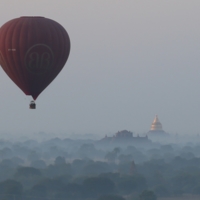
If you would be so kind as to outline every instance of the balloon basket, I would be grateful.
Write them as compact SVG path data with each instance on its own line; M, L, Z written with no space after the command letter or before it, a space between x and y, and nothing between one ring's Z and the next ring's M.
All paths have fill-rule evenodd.
M29 105L29 108L32 109L36 109L36 105L34 101L31 101Z

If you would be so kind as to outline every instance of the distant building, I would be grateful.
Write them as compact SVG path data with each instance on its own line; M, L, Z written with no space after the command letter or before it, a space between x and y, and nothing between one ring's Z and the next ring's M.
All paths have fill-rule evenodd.
M149 136L168 136L168 132L167 134L162 128L162 125L158 118L158 116L156 115L149 131L147 134Z
M141 137L138 135L135 137L134 137L132 132L125 130L121 130L123 131L118 131L114 136L110 137L107 136L107 135L102 139L98 142L100 143L109 144L127 144L131 145L131 144L135 145L140 144L144 144L151 143L151 140L148 139L148 136Z

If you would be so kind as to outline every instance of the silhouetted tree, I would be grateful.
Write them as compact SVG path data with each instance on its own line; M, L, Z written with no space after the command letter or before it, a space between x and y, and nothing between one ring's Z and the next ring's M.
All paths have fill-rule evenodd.
M22 167L16 170L18 171L15 173L15 177L28 177L37 176L41 176L41 174L40 170L32 167Z
M82 158L88 157L89 158L93 158L95 154L96 152L97 154L97 151L94 145L95 144L85 144L81 145L81 146L78 151L79 156Z
M64 184L61 180L55 179L45 179L41 181L32 187L30 191L30 194L34 196L38 196L38 198L41 194L41 197L50 197L54 198L56 194L57 194L63 191L64 186L65 188L65 182Z
M66 164L65 158L60 156L58 156L57 158L56 156L55 162L54 160L55 165L59 165Z
M108 194L113 192L115 187L115 186L114 182L107 178L101 177L93 177L91 178L85 179L83 182L83 186L84 192L86 197L97 197L103 194Z
M155 186L153 190L156 195L160 197L166 197L170 196L170 191L167 189L169 188L167 188L163 185L157 185L156 188Z
M38 169L31 167L22 167L18 169L17 170L17 171L14 176L15 180L19 181L23 185L24 189L28 189L32 187L34 185L39 181L42 179L42 175L39 169Z
M16 165L20 165L24 163L24 160L16 156L14 157L11 158L11 159Z
M27 160L29 161L33 161L38 160L40 159L40 155L36 152L35 151L31 151L27 156Z
M64 163L66 164L54 165L49 165L43 172L46 176L47 177L52 178L63 175L68 175L72 174L71 165L72 164L67 163L69 164Z
M45 185L39 184L37 184L33 186L29 192L28 195L35 197L38 197L43 198L47 196L47 187Z
M13 153L11 149L7 147L6 147L0 150L0 157L1 159L10 158L12 157Z
M104 162L96 161L98 162L91 163L93 164L89 164L85 166L84 166L81 172L83 172L80 174L87 175L97 175L105 172L109 172L111 170L108 164Z
M121 162L119 163L124 163L131 162L132 158L132 155L128 154L130 155L126 155L123 154L119 155L118 160Z
M7 180L0 183L0 194L4 194L15 195L19 196L22 195L23 191L23 187L21 183L14 180Z
M46 163L42 160L36 160L31 162L30 166L35 168L42 169L46 168Z
M116 195L104 195L100 197L99 196L98 200L125 200L122 196Z
M139 200L157 200L157 198L154 192L152 191L146 190L142 192L139 197Z
M68 184L61 189L55 196L55 198L75 199L82 198L83 194L83 188L80 184L74 183L70 183Z
M125 176L121 177L121 178L118 182L117 186L118 190L121 194L125 195L135 192L140 192L147 188L147 186L146 181L144 177L140 175L136 175L132 176Z

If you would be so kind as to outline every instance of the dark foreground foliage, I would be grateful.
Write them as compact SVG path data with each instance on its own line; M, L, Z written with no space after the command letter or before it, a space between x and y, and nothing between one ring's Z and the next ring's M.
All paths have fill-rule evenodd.
M200 195L200 145L190 145L183 146L155 144L147 148L131 146L109 147L104 147L96 145L92 142L84 143L86 141L78 141L74 143L70 140L62 140L57 138L52 140L41 143L34 141L26 141L22 143L14 143L1 141L0 156L0 199L5 200L54 200L119 200L155 200L161 197L169 197L180 196L184 194L189 194Z

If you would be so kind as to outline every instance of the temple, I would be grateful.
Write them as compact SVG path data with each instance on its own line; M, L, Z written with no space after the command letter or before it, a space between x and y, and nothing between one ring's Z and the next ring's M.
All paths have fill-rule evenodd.
M141 144L150 144L151 142L152 141L148 139L148 136L146 136L142 137L138 135L135 137L134 137L132 132L125 130L121 130L123 131L118 131L114 136L110 137L107 136L107 135L102 139L99 141L100 143L119 144L130 144L128 145L132 144L136 145Z
M158 118L158 116L156 115L149 131L147 134L149 136L166 136L169 134L167 133L162 129L162 125Z

